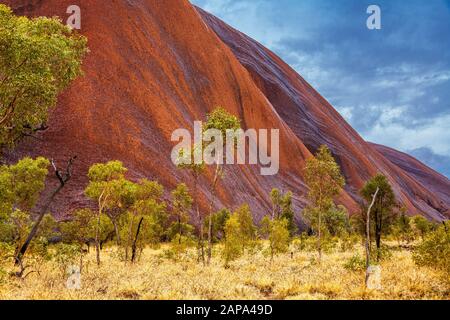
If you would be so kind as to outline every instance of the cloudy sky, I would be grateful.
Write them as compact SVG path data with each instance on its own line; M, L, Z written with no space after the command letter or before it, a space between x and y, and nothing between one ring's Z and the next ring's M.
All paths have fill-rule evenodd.
M399 150L410 153L450 178L450 0L338 0L190 0L195 4L212 13L260 42L278 54L319 91L351 124L366 140L390 146ZM365 26L369 14L365 13L370 4L377 4L381 9L382 30L370 30Z

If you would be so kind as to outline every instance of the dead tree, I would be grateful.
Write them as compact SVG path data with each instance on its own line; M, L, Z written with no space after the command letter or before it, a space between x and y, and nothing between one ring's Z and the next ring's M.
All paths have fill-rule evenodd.
M38 231L41 222L48 210L55 197L60 193L72 176L72 169L76 156L69 158L66 168L66 171L63 173L57 168L53 160L51 161L54 172L58 180L59 184L52 192L40 211L37 219L34 224L32 229L29 234L27 238L19 250L17 251L15 259L15 265L19 267L22 263L22 260L31 242L36 235Z
M377 195L379 191L379 190L378 186L375 193L373 196L372 201L368 208L366 218L366 241L365 245L366 253L366 273L365 282L367 288L369 277L370 256L370 212L375 203Z
M144 217L141 217L140 221L139 222L135 237L134 241L132 245L132 255L131 260L133 264L135 262L137 246L137 243L140 231L142 223L143 223Z

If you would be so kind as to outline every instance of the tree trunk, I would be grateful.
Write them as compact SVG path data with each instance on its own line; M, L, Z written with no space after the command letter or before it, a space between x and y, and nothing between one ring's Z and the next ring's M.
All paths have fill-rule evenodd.
M100 219L101 211L99 211L97 222L95 238L96 256L97 267L98 265L99 267L101 262L100 259L100 244L99 237Z
M16 256L16 263L14 264L18 265L18 260L21 260L25 254L31 242L37 233L38 229L43 218L47 212L51 203L52 203L57 194L62 190L62 186L59 186L52 194L47 201L43 208L39 214L38 218L33 226L33 227L24 243L18 252Z
M178 240L180 246L181 244L182 231L181 220L181 214L179 214L178 217L179 234Z
M219 177L220 171L220 166L219 161L217 161L216 170L215 169L215 174L212 186L212 197L210 203L209 221L208 230L208 240L207 261L208 266L210 263L211 258L212 254L212 217L213 205L215 197L215 194L216 184Z
M379 191L379 190L378 186L374 195L371 203L368 208L366 218L366 241L365 245L366 253L366 271L365 284L367 288L369 278L369 274L370 258L370 213L372 208L375 203L376 197Z
M134 220L134 216L130 213L130 218L128 234L127 242L125 250L125 261L128 261L129 253L129 249L131 245L132 237L133 224Z
M198 189L198 175L194 173L194 195L196 206L196 210L197 216L199 223L199 241L198 245L199 255L199 259L201 259L203 264L204 267L205 265L204 244L204 240L203 238L204 234L203 225L203 220L200 214L199 204Z
M119 231L117 221L116 219L112 219L112 221L114 228L116 236L116 242L118 247L120 247L121 243L121 240Z
M319 257L319 263L321 262L322 258L321 238L321 206L319 206L319 215L318 220L319 218L318 225L318 239L317 246Z
M56 167L52 159L52 165L54 169L56 177L57 177L59 182L59 186L53 191L45 204L42 208L39 214L38 218L28 236L21 248L18 251L15 258L15 265L19 265L23 258L31 242L37 233L41 222L46 213L47 213L50 206L54 199L65 186L67 182L71 179L72 175L71 169L72 169L73 162L77 157L73 157L69 159L67 165L66 172L63 176L61 173Z
M132 247L132 253L131 260L133 264L135 261L136 255L137 243L141 227L142 223L144 219L142 216L139 222L136 234Z

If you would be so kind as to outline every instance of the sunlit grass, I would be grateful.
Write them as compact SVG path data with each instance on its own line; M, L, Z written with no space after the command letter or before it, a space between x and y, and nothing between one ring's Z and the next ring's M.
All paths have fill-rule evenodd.
M259 252L253 255L247 254L230 264L230 268L224 268L223 262L219 257L220 246L216 248L216 255L210 266L204 267L198 262L194 248L176 262L164 257L164 250L168 248L164 245L160 250L145 249L140 260L134 264L121 262L115 254L116 248L108 248L102 252L102 265L97 268L93 250L85 259L80 290L70 290L66 288L67 277L54 262L47 262L39 265L39 273L33 273L23 280L6 276L0 284L0 299L304 299L450 299L450 286L439 272L426 268L417 267L412 260L411 253L405 249L394 250L391 258L381 263L382 269L382 290L366 290L364 286L364 271L350 271L343 267L349 259L357 252L363 255L363 247L347 252L335 252L324 255L322 262L318 265L315 252L294 252L292 259L290 253L277 256L273 260ZM9 264L4 264L3 268L8 270Z

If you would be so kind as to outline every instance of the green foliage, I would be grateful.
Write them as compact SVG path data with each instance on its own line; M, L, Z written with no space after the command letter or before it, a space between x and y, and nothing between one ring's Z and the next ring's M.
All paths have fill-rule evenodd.
M39 226L38 233L37 231L36 237L41 237L46 239L50 239L54 237L58 236L58 234L57 230L58 224L57 222L52 215L48 214L45 214Z
M24 211L28 211L32 209L36 203L42 190L45 188L45 180L48 173L48 167L50 164L47 159L40 157L33 159L26 157L15 164L8 166L6 165L0 166L0 213L5 213L10 214L14 208L20 209Z
M196 179L204 172L206 168L206 164L203 160L203 151L200 145L194 145L190 150L180 149L176 162L178 168L187 170L191 171L195 179ZM200 163L195 161L196 158L201 159Z
M195 229L191 224L180 222L182 223L177 222L173 222L169 227L167 231L167 235L169 239L173 239L172 240L180 235L189 237L193 236Z
M98 215L106 214L113 224L116 235L117 244L122 245L120 235L120 221L123 216L135 203L138 186L134 183L125 179L124 175L127 170L120 161L111 161L105 164L94 164L88 171L89 183L84 193L91 199L96 200L98 207Z
M373 245L371 247L371 252L373 253L371 257L371 264L377 264L382 261L386 261L391 259L393 257L393 253L391 248L388 245L382 244L379 248Z
M336 206L332 203L327 207L323 209L320 216L318 212L319 208L310 206L304 209L303 214L304 218L317 234L319 229L319 216L321 220L320 226L322 235L334 237L338 236L340 237L352 232L349 219L349 215L345 207L340 205Z
M188 187L184 183L180 183L171 193L172 197L172 206L173 208L172 213L175 219L170 229L177 230L176 234L180 236L189 234L193 231L193 227L188 224L189 220L189 211L191 208L193 201L192 197L190 196ZM181 239L181 237L178 238Z
M168 217L167 212L167 206L166 202L162 200L164 189L162 185L155 181L149 181L144 179L139 182L137 190L136 200L128 216L131 229L131 239L137 234L138 222L141 218L144 218L139 237L140 245L149 244L155 247L163 238Z
M136 186L134 198L135 202L127 213L123 218L122 227L122 238L127 239L125 243L125 260L129 257L129 250L135 242L136 247L141 251L147 243L153 247L157 247L165 234L165 227L168 219L166 202L162 200L164 190L163 186L156 181L150 181L143 178Z
M403 242L409 243L414 240L414 235L413 230L411 225L412 223L410 216L409 218L406 214L402 214L398 216L398 217L395 221L391 227L391 234L396 238L398 242L405 241Z
M244 249L247 246L256 239L256 228L254 224L253 217L248 204L244 204L236 210L235 214L236 214L239 224L239 229L241 237L241 244Z
M222 107L218 107L207 115L207 119L202 130L206 131L210 129L214 129L219 130L222 134L223 143L225 144L227 137L227 130L237 130L241 128L240 120L235 116L231 114Z
M287 252L290 244L291 236L289 228L289 221L284 218L278 218L272 219L267 215L263 217L260 223L259 234L261 237L269 240L269 252L272 258L275 254ZM294 246L301 246L301 239L297 237L294 241Z
M272 201L272 218L275 219L285 218L288 222L288 228L292 238L297 231L297 227L294 220L294 212L292 206L292 192L288 191L283 195L279 189L275 188L270 191L270 197Z
M273 218L277 217L277 219L280 215L281 207L280 209L281 204L281 200L282 196L280 190L276 188L273 188L270 193L270 196L272 203L273 208L272 215Z
M333 206L327 210L324 216L324 224L326 228L330 235L335 237L337 236L341 236L345 235L351 231L349 220L349 215L345 207L341 205L337 206Z
M269 235L270 235L271 225L271 219L268 215L264 216L260 223L260 227L259 228L258 233L261 238L268 239Z
M32 221L30 216L30 212L38 200L41 193L45 186L45 180L48 173L49 160L40 157L36 159L24 158L15 164L7 166L7 165L0 166L0 241L4 241L19 246L24 242L30 231L32 226ZM50 216L46 216L41 227L38 231L38 237L43 238L51 237L52 226ZM36 238L33 245L37 246L37 240Z
M330 206L334 196L338 195L345 184L345 181L341 173L340 168L336 162L327 146L322 145L319 149L315 157L308 159L305 168L305 181L309 188L308 198L313 206L317 207L321 210Z
M412 218L412 223L414 231L424 240L425 236L431 231L433 230L434 224L429 221L421 215L417 215Z
M316 242L314 238L313 237L309 237L307 233L306 232L302 232L301 234L293 239L292 244L296 250L301 251L311 251L316 250Z
M315 157L308 159L305 168L305 181L309 188L308 197L310 204L304 211L304 216L317 235L318 239L318 251L320 260L322 247L322 232L327 229L326 224L323 220L324 215L328 216L331 220L339 216L339 211L334 211L334 206L333 197L337 196L345 184L345 180L341 173L339 165L336 162L327 146L322 145L317 152Z
M382 234L388 234L392 225L396 218L396 214L393 209L396 203L395 195L386 176L381 174L377 174L365 184L361 191L361 194L366 201L370 203L377 189L379 190L373 207L370 213L370 219L371 233L375 234L371 239L375 238L377 248L379 254L381 251L381 242ZM365 221L365 208L362 209L362 221ZM377 261L382 257L377 254Z
M228 266L230 262L240 257L243 252L243 248L242 244L243 240L243 236L241 232L242 227L239 221L239 217L238 213L233 213L226 222L225 227L225 234L224 249L222 253L225 262L225 266Z
M0 265L7 260L12 258L14 253L14 246L8 243L1 241L0 242Z
M55 106L58 94L69 85L71 81L81 74L81 63L87 51L87 38L74 33L57 19L41 17L32 19L15 16L7 6L0 4L0 149L6 146L12 146L26 134L31 134L46 122L48 110Z
M413 258L416 264L420 266L426 266L440 270L449 278L450 276L450 222L447 221L435 231L432 232L427 235L424 240L415 250L413 254Z
M107 241L110 236L113 231L114 233L114 227L110 219L106 216L102 214L102 215L98 216L97 214L96 218L91 220L88 229L92 229L94 230L98 228L98 233L99 237L98 239L100 243Z
M171 250L175 259L179 259L181 255L186 253L187 249L195 245L195 240L191 237L178 234L177 234L172 238L171 243Z
M85 191L86 196L98 202L99 206L103 209L110 209L121 208L132 203L135 189L135 185L125 179L124 175L127 170L120 161L111 161L105 164L100 163L92 165L88 173L89 183Z
M213 241L216 242L223 238L224 238L225 232L225 225L231 214L229 210L224 208L213 214L212 215L212 233ZM205 220L204 223L204 230L208 229L209 220Z
M96 213L89 209L82 209L75 211L72 215L71 220L58 223L61 232L62 238L64 243L75 243L81 245L87 243L89 239L94 239L95 235L94 220L95 222Z
M101 163L95 164L90 167L88 174L89 180L92 182L107 182L113 180L117 180L122 179L127 171L122 162L116 160L114 161L110 161L105 164Z
M272 257L279 253L284 253L288 251L289 247L290 240L290 236L288 228L288 221L285 219L275 219L270 222L269 242L270 246L270 252Z
M359 254L355 254L349 259L345 262L344 267L347 270L356 272L357 271L364 271L366 268L366 263L365 259L360 256Z
M350 251L354 249L354 248L358 243L361 239L359 235L355 234L351 234L347 233L348 234L342 234L340 238L340 247L342 252Z
M76 244L71 244L59 243L54 246L53 260L57 263L61 273L63 277L64 276L68 267L73 265L77 265L80 260L82 255L80 246Z

